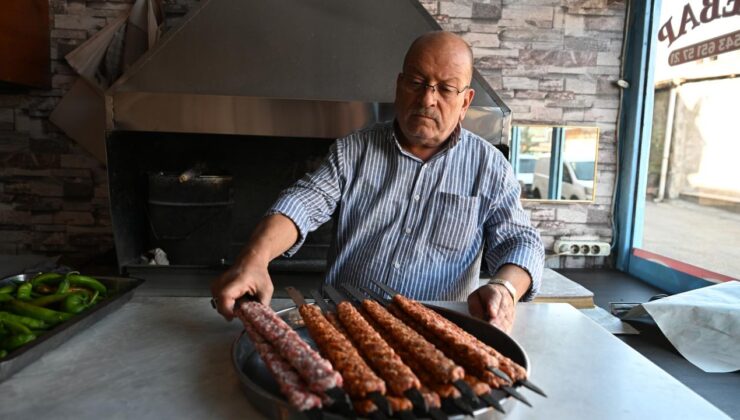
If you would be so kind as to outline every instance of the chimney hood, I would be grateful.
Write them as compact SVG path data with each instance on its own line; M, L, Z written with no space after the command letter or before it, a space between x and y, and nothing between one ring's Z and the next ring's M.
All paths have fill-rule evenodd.
M396 76L401 69L404 55L411 42L425 32L441 28L416 0L202 0L183 20L144 55L106 92L106 122L108 130L324 138L337 138L375 122L392 118ZM507 144L511 112L476 70L472 84L477 94L463 125L495 144Z

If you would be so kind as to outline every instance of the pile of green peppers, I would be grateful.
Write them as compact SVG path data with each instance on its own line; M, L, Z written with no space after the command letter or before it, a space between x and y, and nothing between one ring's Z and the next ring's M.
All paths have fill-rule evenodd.
M34 340L48 330L93 306L107 295L107 288L97 279L74 272L63 274L50 272L40 274L28 281L0 286L0 360L9 353Z

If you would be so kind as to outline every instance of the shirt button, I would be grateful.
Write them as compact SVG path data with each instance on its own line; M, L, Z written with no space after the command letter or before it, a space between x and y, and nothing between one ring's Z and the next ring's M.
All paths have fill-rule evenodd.
M408 235L409 234L412 232L412 229L410 228L406 228L405 231Z
M394 262L394 264L393 264L396 269L400 268L400 263L398 262Z
M414 196L414 200L417 201L421 200L420 199L420 194L419 196L418 194Z

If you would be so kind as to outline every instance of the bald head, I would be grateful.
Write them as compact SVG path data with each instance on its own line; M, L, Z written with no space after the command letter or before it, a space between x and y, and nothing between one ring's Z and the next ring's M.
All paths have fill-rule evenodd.
M433 54L443 56L462 56L467 63L469 70L467 80L468 84L472 78L474 61L472 49L461 37L453 33L444 31L433 31L422 35L415 40L409 48L405 56L403 65L405 69L416 60L419 55L428 54Z
M448 32L437 31L428 33L416 39L410 47L404 59L403 69L396 79L396 98L395 102L397 121L401 134L399 141L403 147L422 160L426 160L443 148L452 132L461 124L476 92L470 87L473 71L473 58L471 49L463 39L458 36Z

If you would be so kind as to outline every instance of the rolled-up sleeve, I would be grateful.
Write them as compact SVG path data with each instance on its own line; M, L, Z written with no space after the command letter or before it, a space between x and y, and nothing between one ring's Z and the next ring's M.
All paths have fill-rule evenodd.
M341 165L342 158L340 141L336 141L331 146L328 154L319 167L313 172L307 174L293 185L281 192L277 200L268 211L266 215L281 214L291 219L299 231L299 237L295 244L282 255L289 257L294 255L304 243L308 233L315 230L330 219L340 199L342 186Z
M523 295L521 301L532 301L540 289L542 274L544 267L544 249L539 232L533 227L527 214L521 206L520 198L520 188L511 168L507 163L503 162L502 167L499 199L492 203L489 216L485 223L485 236L487 244L487 252L485 256L488 266L495 274L504 264L513 264L527 271L531 278L532 282L530 289Z

